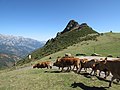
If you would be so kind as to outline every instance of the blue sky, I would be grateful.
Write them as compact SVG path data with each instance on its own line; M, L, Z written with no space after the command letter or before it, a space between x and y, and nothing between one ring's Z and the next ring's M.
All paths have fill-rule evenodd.
M94 29L99 32L108 32L112 30L114 32L120 32L120 0L0 0L0 33L3 34L10 35L21 36L29 38L32 38L40 41L47 40L51 38L56 36L57 32L58 32L62 31L70 20L72 19L76 20L79 24L86 22L88 25Z

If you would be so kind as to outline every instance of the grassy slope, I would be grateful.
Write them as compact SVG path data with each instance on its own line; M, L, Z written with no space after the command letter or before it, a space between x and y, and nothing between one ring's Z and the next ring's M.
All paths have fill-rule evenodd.
M101 55L102 56L107 56L108 54L112 54L114 58L115 57L120 56L120 33L108 33L104 34L104 35L97 38L99 40L97 41L90 41L92 40L88 41L85 41L74 45L69 47L68 48L58 52L50 55L41 59L42 60L48 60L48 59L51 55L53 62L58 56L62 56L66 53L70 53L74 56L78 53L85 53L87 55L92 55L90 54L94 53L94 46L95 48L95 52Z
M0 71L0 90L95 90L93 89L102 90L106 90L104 89L113 90L118 90L120 89L120 85L113 84L113 87L109 89L107 88L99 88L102 87L106 87L108 86L108 82L103 81L96 78L96 77L89 78L82 76L84 75L79 75L72 72L68 73L59 73L53 72L57 70L37 69L23 69L19 70L15 70L11 71L4 70L6 71ZM115 34L107 33L100 37L99 37L97 42L95 41L90 41L84 42L71 46L66 49L56 53L49 56L45 57L41 59L42 61L46 60L50 60L49 57L51 56L52 57L51 61L55 61L57 56L62 56L66 53L72 53L72 55L75 55L77 53L84 53L88 55L92 54L94 52L93 47L96 47L96 53L99 53L105 56L109 54L111 54L115 56L120 55L120 34ZM75 82L78 84L74 84L74 85L78 86L74 88L70 86ZM30 65L30 64L31 63L27 64ZM34 61L33 63L35 63ZM90 44L87 44L88 43ZM48 72L45 72L46 71Z
M98 79L95 77L88 77L90 78L83 76L85 75L80 75L73 73L75 72L63 73L56 73L56 70L39 69L24 69L20 70L16 70L0 74L0 90L97 90L105 90L109 88L102 88L108 86L108 82L103 81ZM113 84L112 85L113 87L108 90L118 90L120 89L119 85ZM73 83L76 82L76 84Z

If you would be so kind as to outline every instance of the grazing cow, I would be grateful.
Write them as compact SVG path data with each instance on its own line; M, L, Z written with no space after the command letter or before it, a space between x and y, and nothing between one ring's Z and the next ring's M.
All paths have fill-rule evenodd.
M111 80L109 84L109 87L111 87L111 83L112 83L114 79L120 80L120 59L115 60L117 59L113 60L107 60L107 59L106 57L104 61L101 61L110 72L112 73L113 77L112 76Z
M67 70L71 70L71 66L74 66L73 69L76 67L76 69L78 69L80 64L80 62L79 58L67 57L61 57L63 58L58 58L56 61L53 65L53 66L62 67L62 72L64 68L64 67L68 67Z
M52 66L51 64L53 64L49 61L44 61L46 62L40 62L34 65L33 68L46 68L47 66L47 70L49 67L51 70Z

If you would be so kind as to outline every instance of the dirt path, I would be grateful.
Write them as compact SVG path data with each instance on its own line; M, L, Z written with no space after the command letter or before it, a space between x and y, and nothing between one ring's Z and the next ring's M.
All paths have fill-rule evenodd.
M89 60L93 59L97 59L100 60L102 58L103 59L107 58L106 57L94 56L78 56L76 57L83 59L81 58L85 58ZM108 61L109 60L118 59L118 58L107 57Z

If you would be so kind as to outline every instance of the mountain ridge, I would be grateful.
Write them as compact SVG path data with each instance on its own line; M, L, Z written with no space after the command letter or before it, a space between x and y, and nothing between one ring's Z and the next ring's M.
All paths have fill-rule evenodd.
M29 38L25 38L21 36L6 35L0 34L0 61L2 64L0 66L1 67L5 65L6 65L7 62L11 62L9 63L13 62L12 63L17 60L18 61L22 58L24 57L31 52L37 49L42 47L44 44L44 42L40 41L42 42ZM11 63L10 67L12 65Z

